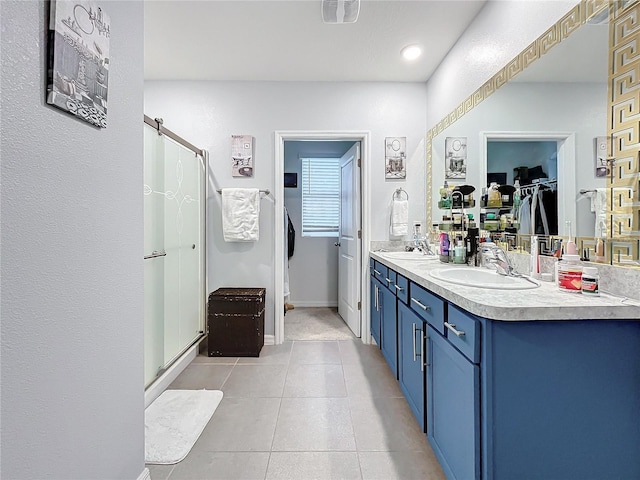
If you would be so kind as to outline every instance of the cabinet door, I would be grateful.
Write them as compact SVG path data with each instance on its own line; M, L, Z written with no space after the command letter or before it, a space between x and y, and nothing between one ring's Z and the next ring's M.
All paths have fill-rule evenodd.
M372 275L370 278L370 324L371 334L379 347L381 344L381 332L380 328L381 312L380 298L382 297L381 288L381 284Z
M398 364L399 384L411 409L424 432L425 425L425 377L422 354L425 342L423 336L426 325L419 316L400 301L397 306L398 322Z
M397 379L397 327L396 304L396 296L384 287L379 294L382 306L381 314L381 347L382 353Z
M449 479L480 479L479 460L480 456L479 445L479 367L470 362L443 337L429 326L427 342L427 436L446 474Z

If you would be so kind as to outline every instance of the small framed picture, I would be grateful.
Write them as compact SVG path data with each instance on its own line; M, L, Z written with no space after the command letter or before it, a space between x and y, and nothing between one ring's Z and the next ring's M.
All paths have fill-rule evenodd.
M595 137L595 177L605 177L609 175L610 171L610 167L608 161L609 143L612 137Z
M253 177L253 137L249 135L232 135L232 176L237 177Z
M385 137L385 178L392 179L402 179L406 178L406 137Z
M466 179L467 144L467 137L446 137L445 142L445 179Z

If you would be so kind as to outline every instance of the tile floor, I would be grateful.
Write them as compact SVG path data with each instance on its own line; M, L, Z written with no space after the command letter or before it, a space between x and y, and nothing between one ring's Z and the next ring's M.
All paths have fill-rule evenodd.
M285 316L285 340L340 340L353 339L354 335L340 316L338 315L337 308L323 307L297 307L287 312Z
M294 340L281 345L264 347L259 358L210 358L202 353L168 388L181 389L221 389L224 393L224 398L186 459L174 466L149 465L153 480L206 479L290 479L295 480L392 479L441 480L445 477L426 439L414 418L390 370L377 347L363 345L359 339L314 341Z

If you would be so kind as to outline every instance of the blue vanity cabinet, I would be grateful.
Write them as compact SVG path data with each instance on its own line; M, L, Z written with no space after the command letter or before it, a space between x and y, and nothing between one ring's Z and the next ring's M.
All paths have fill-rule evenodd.
M427 339L427 437L448 479L454 480L480 479L480 367L473 363L436 330L429 325Z
M400 300L397 304L398 328L398 375L399 385L414 415L423 431L425 427L425 379L423 355L425 343L425 332L427 324L419 315Z

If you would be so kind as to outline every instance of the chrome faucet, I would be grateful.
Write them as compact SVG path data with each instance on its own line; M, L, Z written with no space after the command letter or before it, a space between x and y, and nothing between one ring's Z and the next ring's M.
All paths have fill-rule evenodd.
M482 259L482 264L488 268L487 264L494 266L498 274L505 276L519 276L515 271L504 249L496 245L489 245L481 247Z
M423 236L415 235L414 238L414 248L420 251L426 255L433 255L434 253L429 242L427 237Z

